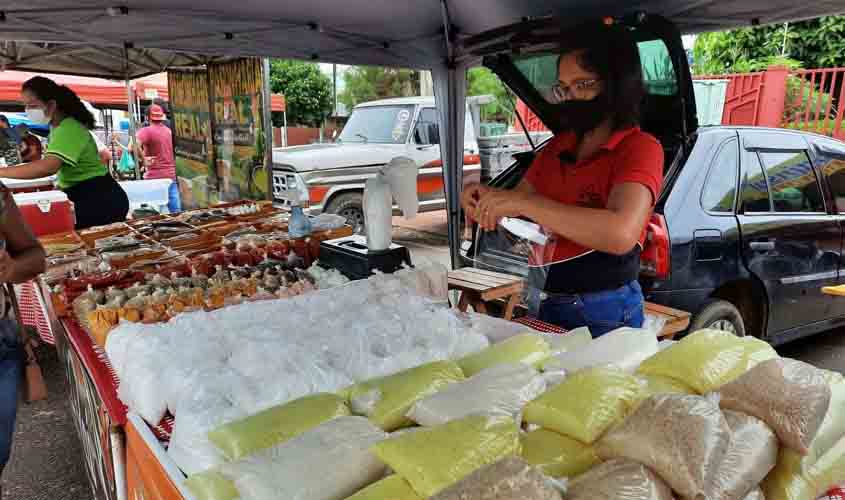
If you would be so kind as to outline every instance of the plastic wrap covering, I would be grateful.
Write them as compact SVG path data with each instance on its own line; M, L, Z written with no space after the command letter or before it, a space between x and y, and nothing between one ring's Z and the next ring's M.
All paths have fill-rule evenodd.
M409 419L420 425L429 426L442 424L474 414L510 417L521 423L521 413L524 406L545 391L546 386L545 379L532 367L521 364L502 364L483 370L465 381L449 385L440 391L416 402L407 415Z
M552 371L563 370L569 373L586 368L603 365L613 365L626 372L634 373L643 361L658 352L658 338L646 330L630 328L620 328L595 339L581 348L559 354L543 363L543 369Z
M413 489L407 481L399 476L394 474L387 477L369 486L350 497L346 500L424 500Z
M588 444L592 443L602 435L607 429L620 420L638 397L642 387L639 381L633 376L614 368L598 367L580 371L569 376L561 383L527 405L524 411L524 418L526 422L550 429Z
M695 394L695 391L684 383L668 377L653 375L637 375L637 378L643 386L643 390L640 395L639 399L641 401L653 396L661 394Z
M512 419L505 417L472 416L442 425L423 429L380 442L374 448L375 453L394 471L409 482L417 493L424 497L432 496L478 469L508 456L518 454L520 450L518 426Z
M762 490L758 487L757 487L748 494L743 500L766 500L766 499Z
M537 429L526 433L521 436L522 450L521 456L530 464L539 467L546 475L557 478L572 477L582 474L600 462L593 446L584 444L579 441L546 429Z
M509 457L479 469L457 483L447 488L430 499L433 500L561 500L561 494L546 481L543 475L538 471L521 459L516 457Z
M687 384L701 394L711 392L741 375L760 362L779 357L773 348L767 343L751 337L740 338L727 332L716 330L699 330L656 354L642 363L638 371L643 374L667 376Z
M471 312L462 313L472 332L483 335L488 338L489 342L493 344L501 342L510 338L528 332L532 331L521 324L483 314Z
M195 496L197 500L236 500L240 497L234 482L215 469L192 475L186 479L185 484L191 493Z
M815 464L810 467L806 474L810 484L812 485L814 497L821 496L830 488L842 482L845 477L845 439L842 439L817 460Z
M547 342L550 346L553 355L557 355L566 352L570 352L582 349L591 343L592 337L588 327L580 327L569 331L565 334L540 334Z
M828 378L831 394L830 404L826 415L802 462L804 469L813 464L845 436L845 382L838 378Z
M601 464L570 482L565 500L673 500L672 492L666 484L646 466L635 462L623 459L616 459Z
M283 405L271 408L237 421L225 425L213 430L209 434L209 438L223 453L227 460L236 460L284 442L331 419L350 414L343 398L334 394L320 393L295 400Z
M449 385L465 379L461 370L454 362L442 361L427 364L388 376L361 383L352 388L350 395L351 408L355 414L366 416L385 431L392 431L413 424L405 415L415 402L435 393Z
M342 500L381 478L384 473L384 465L368 450L387 435L374 426L366 418L345 416L329 421L284 443L237 462L223 465L219 469L226 477L233 480L242 500Z
M768 474L774 467L777 460L779 443L773 431L761 420L752 416L728 410L723 413L731 429L731 442L717 473L715 494L710 498L714 500L743 500Z
M458 363L466 376L472 376L484 369L503 363L521 363L531 365L537 365L547 358L551 352L549 345L544 339L533 333L523 333L493 345L482 351L460 359Z
M788 359L773 359L758 365L734 381L721 388L721 406L726 409L731 409L755 416L767 423L775 432L783 445L792 449L803 455L807 454L811 443L815 437L827 413L831 397L830 386L820 370L804 362Z
M706 397L683 395L658 395L645 400L626 420L609 432L596 444L596 451L602 459L626 458L646 465L656 472L682 497L691 499L701 495L705 498L712 498L716 485L716 475L730 444L731 430L716 401Z

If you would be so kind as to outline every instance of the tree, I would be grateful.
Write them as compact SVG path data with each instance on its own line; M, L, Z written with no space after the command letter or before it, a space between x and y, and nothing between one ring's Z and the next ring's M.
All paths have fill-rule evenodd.
M514 102L510 92L495 74L487 68L481 67L477 67L469 70L467 74L467 96L491 95L495 98L495 102L482 106L481 111L481 117L482 121L498 121L509 123L514 111Z
M419 72L407 69L366 66L351 67L344 74L345 89L338 95L338 100L344 104L350 109L360 103L384 98L416 96L420 94L420 81Z
M331 112L333 108L332 97L332 81L320 71L316 64L292 60L272 60L270 70L270 81L272 92L284 94L286 100L288 124L295 124L307 126L319 126ZM281 126L281 121L277 115L273 117L274 126Z
M700 35L696 40L694 48L695 74L719 74L752 71L764 64L781 62L787 58L798 61L803 68L816 68L835 67L845 65L845 16L830 16L800 22L741 29L728 32L717 32Z

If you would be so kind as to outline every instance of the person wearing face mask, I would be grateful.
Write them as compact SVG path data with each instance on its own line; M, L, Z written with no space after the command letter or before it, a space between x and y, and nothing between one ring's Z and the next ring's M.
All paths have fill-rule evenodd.
M639 128L639 109L645 93L637 44L623 28L601 22L584 24L563 35L558 63L558 81L546 98L558 110L560 132L539 152L518 186L511 190L500 190L477 184L466 186L460 200L467 216L479 224L480 230L493 232L504 217L524 218L537 223L550 238L542 250L542 271L529 273L529 286L537 287L538 319L570 329L587 326L595 337L622 326L641 327L644 321L643 295L638 280L640 254L645 236L645 229L662 185L664 152L657 139Z
M0 170L0 177L23 179L39 178L57 174L56 186L65 192L74 205L76 216L76 228L81 229L125 220L129 207L128 196L111 176L99 157L97 145L90 131L95 125L95 118L72 90L45 77L35 77L23 83L22 92L28 118L35 123L51 125L49 142L43 158L16 166Z

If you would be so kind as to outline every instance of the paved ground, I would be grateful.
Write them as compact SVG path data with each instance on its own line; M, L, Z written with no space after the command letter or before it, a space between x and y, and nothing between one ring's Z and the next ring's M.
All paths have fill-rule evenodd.
M18 500L92 500L81 456L80 446L66 403L67 385L54 350L47 347L41 349L40 357L50 391L49 401L24 406L20 408L12 460L4 474L4 498ZM446 248L445 215L441 212L424 214L410 222L395 219L394 240L411 248L412 258L436 259L448 264L449 256ZM845 372L845 328L789 344L778 349L782 355L798 358L825 368Z

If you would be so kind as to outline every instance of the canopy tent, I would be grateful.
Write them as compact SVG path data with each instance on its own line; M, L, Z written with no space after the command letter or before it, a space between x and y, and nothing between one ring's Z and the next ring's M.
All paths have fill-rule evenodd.
M583 18L644 12L661 15L675 22L682 31L688 33L804 19L845 12L843 0L818 0L798 4L792 0L524 0L520 2L501 0L451 0L406 2L391 0L293 0L282 2L275 0L205 0L199 7L194 0L127 0L118 5L102 0L78 0L72 5L56 0L10 0L0 13L0 37L16 40L82 44L105 47L112 55L127 47L178 51L211 55L244 55L286 57L350 64L393 66L432 69L441 123L449 215L449 229L453 263L457 257L460 189L463 141L458 132L463 130L463 103L465 95L465 69L478 61L462 41L479 42L471 37L518 22L552 15L573 23ZM4 49L0 59L12 62L15 56Z

